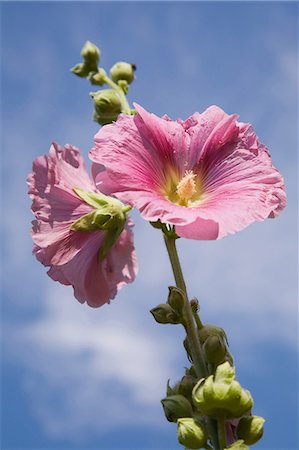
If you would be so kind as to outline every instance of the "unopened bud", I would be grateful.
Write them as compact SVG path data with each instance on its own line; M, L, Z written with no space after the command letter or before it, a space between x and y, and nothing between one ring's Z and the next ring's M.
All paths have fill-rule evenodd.
M240 419L237 429L237 434L238 438L243 439L244 443L248 445L252 445L259 441L263 435L265 418L258 416L247 416L249 417L244 417Z
M164 410L164 414L168 421L172 422L176 422L178 418L188 417L192 416L192 407L190 403L184 396L180 395L173 395L161 400L162 405Z
M153 316L156 321L157 322L163 324L176 324L180 323L179 318L175 312L171 307L169 304L160 304L154 308L151 309L150 312Z
M169 293L167 302L172 308L179 316L181 315L184 307L185 296L184 292L180 289L174 286L169 286Z
M88 76L90 71L89 67L84 64L85 63L81 63L79 64L78 64L71 69L71 73L72 72L76 75L80 77L84 78Z
M207 442L207 437L206 432L203 426L192 418L184 417L177 420L178 428L177 432L178 434L178 441L183 445L189 449L197 449L201 448L205 446Z
M90 42L91 41L86 41L81 51L81 55L85 62L86 66L88 66L90 71L94 71L96 72L98 68L98 64L100 56L100 51L97 46Z
M190 375L184 375L182 379L178 384L178 393L182 395L192 402L192 393L193 389L197 382L197 378L194 377Z
M253 407L253 401L249 391L244 390L236 380L235 382L235 370L227 361L217 367L215 375L212 375L205 379L200 380L193 389L193 402L197 409L203 414L214 417L223 416L229 419L234 418L238 418L246 414Z
M104 69L100 68L99 68L97 72L91 72L88 77L91 84L96 85L100 85L100 86L106 83L106 79L107 75Z
M223 362L227 352L226 346L223 340L220 336L212 336L208 337L203 346L206 361L209 363L214 364L219 364Z
M125 80L128 84L132 83L135 77L134 73L136 69L136 67L134 64L130 64L125 62L119 62L115 64L114 64L110 70L110 75L112 80L116 83L117 83L121 80Z
M118 116L122 111L122 107L121 100L117 92L113 89L106 89L95 92L89 94L93 98L95 110L95 120L102 125L106 124L111 123L116 120Z

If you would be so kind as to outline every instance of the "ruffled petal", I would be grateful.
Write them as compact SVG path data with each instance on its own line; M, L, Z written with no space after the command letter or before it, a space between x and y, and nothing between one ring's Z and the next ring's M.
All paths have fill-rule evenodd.
M86 302L89 306L98 307L110 302L116 295L120 288L125 284L131 283L135 278L137 271L137 262L133 242L133 234L128 227L122 233L118 241L108 254L106 259L100 262L99 255L99 249L101 245L102 239L101 233L90 233L86 245L82 247L76 256L66 264L58 266L54 265L49 269L48 273L51 278L64 284L73 286L75 297L82 303Z

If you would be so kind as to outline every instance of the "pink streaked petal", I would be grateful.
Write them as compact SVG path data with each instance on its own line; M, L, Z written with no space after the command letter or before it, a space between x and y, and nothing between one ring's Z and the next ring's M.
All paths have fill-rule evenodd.
M193 223L186 225L180 226L182 225L177 225L175 229L177 234L181 237L184 237L189 239L204 240L214 240L218 238L219 232L219 224L211 220L205 220L198 217Z
M122 233L118 242L109 252L106 259L102 261L99 260L98 254L102 239L101 233L90 233L88 242L73 259L64 265L51 267L48 273L53 279L64 284L69 284L73 285L75 297L82 303L87 302L88 306L97 307L109 302L114 298L118 291L124 284L131 283L135 278L137 271L136 255L134 249L132 232L126 228Z
M179 173L183 174L186 169L185 163L187 159L187 145L189 140L189 136L185 132L184 128L180 122L170 120L168 117L161 118L153 114L148 112L138 104L134 103L134 105L138 113L134 118L134 121L143 140L143 144L148 150L149 155L164 166L173 166Z
M134 116L120 115L116 123L106 125L95 135L95 147L90 151L89 156L93 162L103 165L109 170L111 178L120 185L134 187L136 183L146 189L152 190L160 181L162 174L160 168L155 166L154 162L150 159L146 149L144 148L142 140L134 122Z
M61 265L66 263L69 261L87 244L90 237L90 233L86 232L70 231L70 226L64 223L56 224L49 233L50 225L42 222L35 222L33 225L33 230L32 237L34 242L37 246L45 249L44 256L44 260L40 262L46 265Z
M111 251L107 254L107 267L106 265L107 280L111 283L118 283L118 289L124 284L133 282L136 276L138 270L137 257L134 249L133 234L131 230L133 226L133 222L129 220L119 239ZM130 254L130 258L128 258L128 254Z
M63 148L55 143L51 146L49 153L56 162L55 169L56 167L56 180L55 180L57 184L62 184L64 188L68 188L72 191L74 184L74 180L77 184L76 186L88 191L95 189L91 181L87 172L83 158L79 150L75 147L68 144Z

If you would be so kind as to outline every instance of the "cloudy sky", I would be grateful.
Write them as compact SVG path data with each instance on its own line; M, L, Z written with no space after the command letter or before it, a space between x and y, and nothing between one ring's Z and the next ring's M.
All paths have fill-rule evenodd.
M77 63L82 45L88 39L96 43L102 50L101 64L107 71L116 61L123 60L137 64L137 77L130 89L130 98L156 114L184 118L215 103L229 113L238 113L242 122L251 122L260 138L270 149L274 163L284 175L288 197L288 207L279 218L252 225L238 234L216 242L179 241L179 249L190 295L199 297L203 322L220 325L227 331L240 382L252 392L255 400L254 413L266 417L266 434L256 448L272 450L297 449L297 204L296 193L298 104L297 87L297 4L293 2L30 2L2 2L2 185L3 189L2 240L2 449L40 449L162 450L178 448L175 426L164 419L160 405L168 377L174 382L180 378L187 363L182 347L183 332L179 327L157 325L147 311L166 299L167 287L173 280L161 236L134 212L136 245L140 270L135 283L124 288L112 303L96 310L81 305L74 299L71 288L59 285L48 278L45 269L31 256L30 225L30 202L26 194L26 178L34 158L47 152L52 141L77 145L86 157L98 127L92 120L91 88L86 81L73 76L68 70Z

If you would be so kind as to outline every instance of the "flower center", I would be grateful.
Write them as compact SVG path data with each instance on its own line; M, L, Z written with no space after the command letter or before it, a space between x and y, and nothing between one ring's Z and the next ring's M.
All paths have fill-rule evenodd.
M180 203L184 204L189 202L188 201L196 194L196 182L195 180L197 175L191 170L192 171L186 171L185 174L182 179L178 183L176 188L176 192L179 198Z

